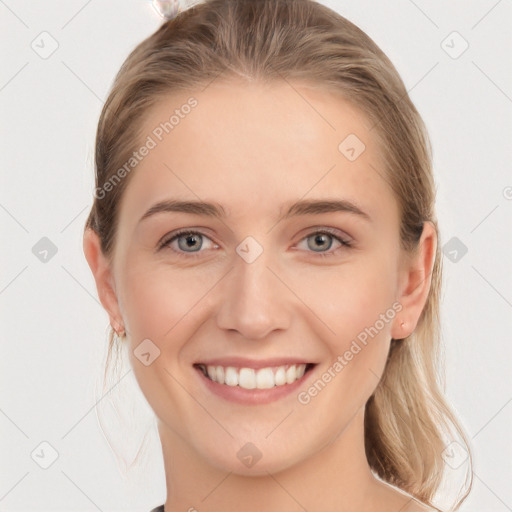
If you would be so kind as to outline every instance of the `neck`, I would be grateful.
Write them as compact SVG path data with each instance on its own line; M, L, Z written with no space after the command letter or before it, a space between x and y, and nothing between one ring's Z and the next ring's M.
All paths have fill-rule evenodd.
M212 512L221 510L225 512L259 512L263 510L270 512L284 511L289 512L311 510L356 512L366 508L370 501L371 491L379 485L371 472L366 458L364 446L364 406L358 412L344 430L323 449L298 463L281 471L259 476L245 476L215 467L199 456L186 441L160 422L159 429L163 451L167 490L165 512L190 511Z

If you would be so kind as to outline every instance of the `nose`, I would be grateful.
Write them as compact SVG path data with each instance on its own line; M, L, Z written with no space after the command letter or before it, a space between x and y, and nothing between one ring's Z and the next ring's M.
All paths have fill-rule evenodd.
M249 263L235 253L234 267L225 278L220 291L221 297L221 303L217 316L217 323L219 328L230 331L236 331L246 339L259 340L269 336L272 331L288 329L291 321L292 295L281 280L280 272L267 251L263 252L256 260Z

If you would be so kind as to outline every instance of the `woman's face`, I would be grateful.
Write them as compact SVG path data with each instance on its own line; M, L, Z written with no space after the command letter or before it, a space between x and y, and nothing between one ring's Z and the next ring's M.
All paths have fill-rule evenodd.
M133 368L140 387L158 417L160 428L175 438L190 455L226 471L255 474L283 469L310 457L335 440L367 402L383 372L391 337L399 337L401 265L398 203L383 176L383 164L367 118L338 96L296 83L281 82L269 85L216 81L195 94L177 93L158 103L145 120L140 157L121 202L113 270L119 313L127 332ZM216 367L213 379L227 378L229 383L216 382L205 376L199 365ZM174 208L172 202L208 203L214 206ZM147 214L154 205L164 202L169 206ZM192 231L193 235L174 236L178 230Z

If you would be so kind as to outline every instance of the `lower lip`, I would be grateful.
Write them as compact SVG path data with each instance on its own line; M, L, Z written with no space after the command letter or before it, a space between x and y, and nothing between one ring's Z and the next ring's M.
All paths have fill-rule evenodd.
M225 384L220 384L212 380L205 376L201 369L195 368L201 379L209 391L220 397L233 402L246 405L266 404L277 400L298 391L298 389L309 377L314 370L314 366L309 370L299 379L290 384L287 384L266 389L247 389L236 386L229 386Z

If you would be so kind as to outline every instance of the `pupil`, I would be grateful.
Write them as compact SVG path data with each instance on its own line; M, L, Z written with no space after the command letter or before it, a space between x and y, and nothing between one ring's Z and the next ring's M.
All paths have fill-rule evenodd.
M326 246L326 237L328 237L328 235L324 234L317 234L319 235L315 235L314 240L315 240L315 244L319 244L320 246L320 248L322 248ZM330 244L327 244L328 248L330 247ZM314 247L313 250L315 250Z
M198 239L197 235L189 234L191 235L184 235L181 239L181 240L185 239L185 242L186 248L194 248L196 247L193 247L198 245Z

